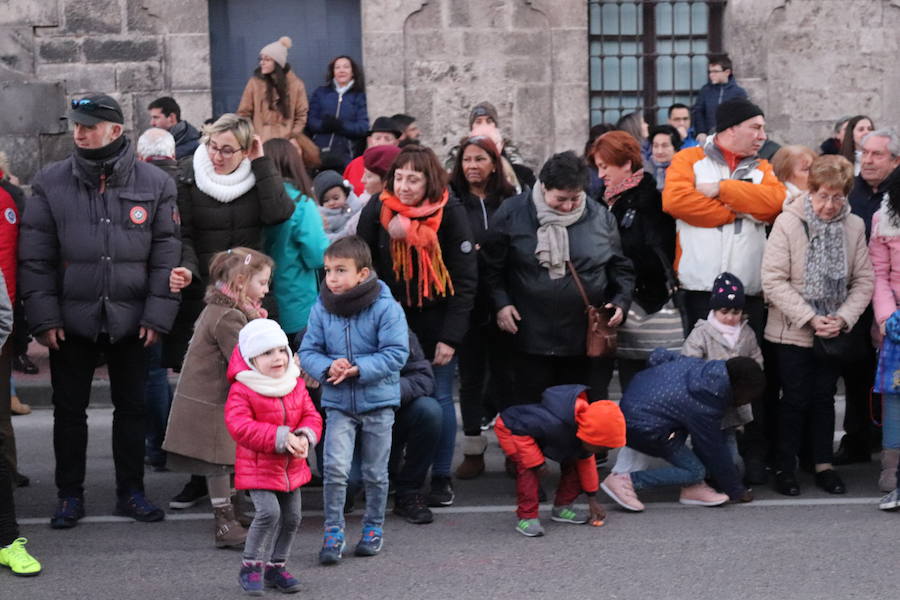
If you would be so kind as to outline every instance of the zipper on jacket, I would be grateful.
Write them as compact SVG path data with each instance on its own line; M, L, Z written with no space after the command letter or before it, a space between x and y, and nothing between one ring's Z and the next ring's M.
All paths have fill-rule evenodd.
M284 472L286 483L286 491L291 492L289 472L289 467L291 456L290 452L287 452L285 459L285 463ZM287 412L286 407L284 400L284 396L279 399L282 408L283 416L283 425L288 426L287 416Z
M338 120L343 98L343 94L339 92L339 97L334 117ZM332 131L328 146L329 150L332 146L334 141L335 133Z
M482 211L484 222L484 226L486 232L488 228L488 215L487 215L485 203L483 198L479 198L480 204Z
M354 361L351 344L350 331L350 320L345 318L345 338L347 347L348 359L352 366ZM350 385L351 409L352 414L357 414L357 410L355 398L355 384L351 381L346 382Z
M104 170L101 170L98 189L100 202L104 215L105 222L103 255L100 260L105 263L102 268L101 307L102 314L105 318L110 342L115 342L116 340L112 334L109 319L109 314L107 309L111 266L110 235L111 224L110 213L107 199L105 195L107 176Z

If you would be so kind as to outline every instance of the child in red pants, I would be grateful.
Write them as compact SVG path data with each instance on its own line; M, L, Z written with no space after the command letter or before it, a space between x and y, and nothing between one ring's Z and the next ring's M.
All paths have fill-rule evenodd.
M609 401L600 401L590 404L587 399L587 387L580 385L562 385L549 388L543 392L542 403L512 406L504 410L497 419L494 429L501 447L506 455L515 463L517 471L517 532L529 537L541 536L544 532L538 517L539 502L538 497L539 480L546 470L545 457L560 462L561 475L550 519L559 522L581 524L600 521L605 518L605 510L596 498L599 482L594 454L604 450L625 446L625 420L617 405ZM573 503L583 490L588 496L589 512L574 509Z

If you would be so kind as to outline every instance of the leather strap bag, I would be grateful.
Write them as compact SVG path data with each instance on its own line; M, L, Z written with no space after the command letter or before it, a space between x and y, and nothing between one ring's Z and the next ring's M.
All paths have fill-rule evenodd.
M583 285L571 261L567 261L567 265L573 277L575 283L584 302L587 319L586 348L586 356L592 358L613 356L617 348L617 330L609 325L609 311L603 308L596 307L591 304Z

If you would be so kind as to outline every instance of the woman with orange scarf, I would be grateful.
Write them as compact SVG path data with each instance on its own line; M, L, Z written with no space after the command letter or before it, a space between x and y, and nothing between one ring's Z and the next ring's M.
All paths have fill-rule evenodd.
M450 506L454 497L450 475L457 426L453 395L457 348L466 334L477 285L477 266L474 241L463 205L448 191L446 174L432 149L410 144L402 150L387 173L385 190L369 201L361 213L357 233L370 247L378 276L389 285L395 297L405 310L410 329L419 337L426 355L432 362L435 377L436 397L442 408L442 429L432 468L431 490L426 501L431 506Z

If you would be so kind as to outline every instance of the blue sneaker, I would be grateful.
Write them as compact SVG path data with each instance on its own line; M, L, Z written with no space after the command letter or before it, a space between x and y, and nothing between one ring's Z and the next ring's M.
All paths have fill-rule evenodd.
M263 595L262 562L253 561L243 562L239 575L239 582L243 591L248 595L257 596Z
M324 532L323 546L319 554L319 560L320 564L325 565L336 564L342 558L342 554L346 546L343 529L335 526L326 528Z
M153 504L146 498L143 492L136 491L127 495L119 497L114 514L121 516L129 517L141 522L153 522L162 521L165 517L164 511Z
M264 575L264 584L266 588L273 588L283 593L295 593L300 591L301 585L298 579L287 571L284 564L272 564L270 563L266 565Z
M374 556L378 554L382 547L383 543L383 533L382 528L373 526L364 526L360 540L356 546L354 552L356 556Z
M59 499L57 508L50 522L51 529L64 529L76 527L78 521L85 516L84 500L83 497L67 497Z

